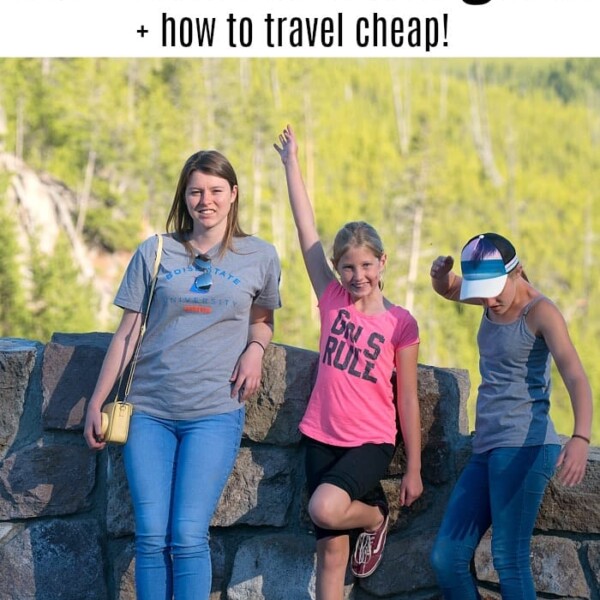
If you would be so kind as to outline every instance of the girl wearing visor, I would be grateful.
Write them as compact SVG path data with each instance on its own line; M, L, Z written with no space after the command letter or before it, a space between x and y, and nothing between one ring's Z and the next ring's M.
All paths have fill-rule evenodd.
M237 455L244 423L244 401L259 388L264 351L272 338L274 309L280 307L279 286L280 266L274 246L243 231L238 220L238 184L234 169L226 158L214 150L195 152L183 166L167 222L158 278L128 400L135 406L123 455L135 515L136 593L138 600L208 600L211 590L211 565L208 527ZM133 354L148 296L157 246L154 235L139 246L130 261L114 302L125 311L108 350L93 394L88 405L84 435L90 449L101 450L105 445L100 426L100 408Z
M494 566L498 574L503 600L535 600L536 596L530 564L530 543L534 526L547 484L557 469L560 482L572 487L582 480L587 464L592 416L591 390L579 357L572 343L563 317L555 305L529 283L514 247L507 239L495 233L485 233L468 240L461 253L462 277L453 272L454 258L440 255L432 264L430 273L433 289L446 299L483 306L482 317L477 338L481 379L477 397L475 430L471 458L453 490L430 557L445 599L468 600L480 598L470 568L475 550L486 531L492 525L492 550ZM569 393L574 415L574 432L563 448L549 416L551 357L555 363Z

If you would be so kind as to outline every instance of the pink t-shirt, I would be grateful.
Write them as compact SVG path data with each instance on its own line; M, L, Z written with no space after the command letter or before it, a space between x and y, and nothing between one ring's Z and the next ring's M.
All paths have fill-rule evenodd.
M377 315L366 315L356 310L349 294L338 282L332 282L326 289L319 302L321 328L318 375L304 416L300 424L300 431L309 437L321 442L340 447L358 446L367 443L395 443L397 430L392 379L396 351L419 342L418 324L408 311L398 306L393 306L385 312Z

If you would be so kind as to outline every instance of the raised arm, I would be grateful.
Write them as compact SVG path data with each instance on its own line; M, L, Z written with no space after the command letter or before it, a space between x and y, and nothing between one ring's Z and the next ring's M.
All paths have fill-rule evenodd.
M292 128L288 125L279 136L280 145L273 144L279 154L284 165L290 203L306 268L313 288L318 298L320 298L326 287L336 277L329 265L317 229L313 209L304 184L298 159L298 145Z

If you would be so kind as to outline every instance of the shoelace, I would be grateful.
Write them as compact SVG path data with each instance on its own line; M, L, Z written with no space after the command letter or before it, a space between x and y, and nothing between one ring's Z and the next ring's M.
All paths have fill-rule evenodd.
M365 532L367 531L361 533L357 541L355 551L355 558L359 564L363 564L367 562L370 558L372 553L372 547L376 533L377 532Z

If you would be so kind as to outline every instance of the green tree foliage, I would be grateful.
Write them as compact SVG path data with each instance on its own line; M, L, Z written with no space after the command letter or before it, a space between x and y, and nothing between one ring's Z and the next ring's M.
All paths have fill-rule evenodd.
M33 280L31 300L29 304L29 326L30 336L36 339L47 341L55 331L73 333L94 330L98 301L90 282L82 282L80 274L73 261L69 245L64 236L60 236L51 255L43 254L34 247L32 259L32 272Z
M198 148L218 148L230 158L238 171L243 228L275 242L283 263L282 295L284 306L277 316L276 341L316 349L319 336L316 304L299 254L280 161L271 146L286 123L294 124L301 146L301 159L323 240L329 252L335 231L347 220L368 219L380 231L389 255L384 290L392 301L410 306L421 327L421 362L469 369L472 383L471 411L478 381L475 335L480 315L479 310L446 302L432 292L428 276L430 262L439 254L458 254L465 239L482 230L497 230L514 240L531 281L562 309L595 391L600 390L600 309L594 299L600 292L600 279L594 275L600 245L600 59L420 59L163 59L0 59L0 101L9 123L4 147L19 153L31 167L52 173L80 194L92 164L91 199L82 228L87 240L111 250L131 251L148 230L162 230L182 162ZM48 270L37 293L45 301L30 326L76 330L94 326L94 304L85 291L73 310L60 307L72 294L49 295L54 285ZM556 373L552 410L560 431L568 434L572 425L568 395ZM73 290L77 290L75 273L70 274ZM600 442L600 427L595 426L595 441Z

